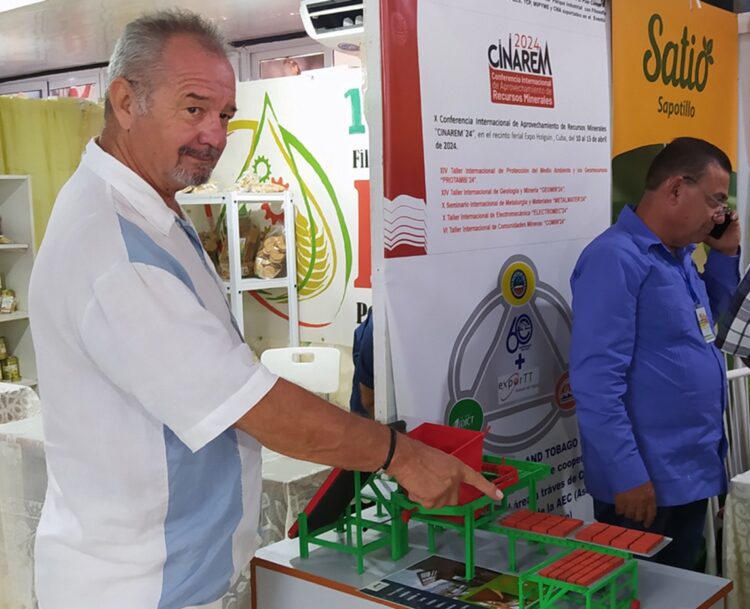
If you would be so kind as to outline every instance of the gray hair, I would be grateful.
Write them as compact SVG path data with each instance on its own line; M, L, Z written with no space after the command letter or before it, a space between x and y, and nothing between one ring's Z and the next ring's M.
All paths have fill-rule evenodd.
M226 58L228 49L225 39L214 23L199 15L188 10L175 8L148 13L127 24L123 33L115 45L108 67L108 79L110 83L117 78L126 78L135 91L138 110L143 114L147 113L150 97L158 78L164 48L171 37L178 35L187 35L192 37L209 52ZM108 114L111 110L108 90L105 96L105 110Z

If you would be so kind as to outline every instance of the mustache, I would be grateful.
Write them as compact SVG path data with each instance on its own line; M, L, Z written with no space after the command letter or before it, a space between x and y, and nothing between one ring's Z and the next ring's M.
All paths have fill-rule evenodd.
M198 149L186 145L179 148L178 153L180 156L189 155L200 160L209 161L216 161L221 157L221 152L216 148L210 145L203 149Z

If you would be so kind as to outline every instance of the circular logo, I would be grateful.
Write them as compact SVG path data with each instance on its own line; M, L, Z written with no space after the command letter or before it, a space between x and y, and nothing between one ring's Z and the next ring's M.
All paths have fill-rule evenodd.
M533 325L530 317L526 314L521 314L513 320L506 339L506 348L508 352L512 354L516 352L519 347L525 347L530 342L533 331Z
M473 430L476 431L481 431L484 417L482 408L476 400L467 398L459 401L454 404L449 413L448 422L448 426Z
M575 409L576 403L570 386L569 377L569 372L566 370L557 380L555 388L555 402L558 408L563 411L571 411Z
M529 343L533 332L533 325L530 317L526 314L523 314L518 317L516 324L516 335L521 346L523 346Z
M521 270L516 270L511 274L510 287L512 293L517 299L521 299L526 293L528 286L528 282L525 273Z
M530 265L524 261L515 261L504 270L501 280L501 288L503 296L509 305L517 307L524 305L533 297L536 287L536 279L534 271Z

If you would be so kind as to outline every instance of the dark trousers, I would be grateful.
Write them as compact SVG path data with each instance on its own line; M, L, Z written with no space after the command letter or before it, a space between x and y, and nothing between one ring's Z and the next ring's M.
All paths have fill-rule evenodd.
M647 528L642 524L628 519L616 513L614 505L594 499L594 514L596 520L608 524L661 534L673 538L672 542L650 560L663 564L686 569L695 570L704 544L703 534L708 500L705 499L683 505L658 508L656 517L651 527Z

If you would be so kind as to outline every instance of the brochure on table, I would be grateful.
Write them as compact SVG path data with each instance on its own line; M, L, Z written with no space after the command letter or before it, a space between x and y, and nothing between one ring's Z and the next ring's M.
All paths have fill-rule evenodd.
M362 589L363 593L413 609L472 609L479 607L513 609L518 607L518 577L478 567L474 578L466 582L462 575L466 566L461 562L440 556L431 556L376 582Z

